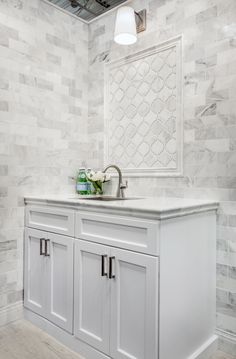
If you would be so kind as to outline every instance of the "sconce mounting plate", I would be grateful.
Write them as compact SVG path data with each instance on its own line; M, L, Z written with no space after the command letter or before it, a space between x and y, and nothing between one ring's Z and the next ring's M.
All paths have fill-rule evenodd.
M135 16L137 29L137 33L138 33L142 32L146 30L146 11L147 13L146 9L144 9L138 12L135 12Z

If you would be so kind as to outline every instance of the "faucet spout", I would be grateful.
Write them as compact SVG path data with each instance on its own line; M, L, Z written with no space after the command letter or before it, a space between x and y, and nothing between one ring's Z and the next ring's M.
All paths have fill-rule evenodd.
M116 195L116 197L120 198L124 198L125 196L124 189L126 189L128 185L127 180L124 184L121 170L120 169L117 165L113 165L111 164L106 167L103 172L105 173L108 169L113 168L117 171L119 177L118 178L118 185Z

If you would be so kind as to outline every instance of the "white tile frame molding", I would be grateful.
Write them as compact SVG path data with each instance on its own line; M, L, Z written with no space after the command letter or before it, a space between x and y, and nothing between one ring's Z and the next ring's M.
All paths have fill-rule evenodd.
M105 116L104 131L104 164L115 163L119 165L124 173L129 176L139 177L162 176L182 176L183 172L183 97L182 90L183 86L182 71L183 62L182 55L182 35L174 38L155 46L118 60L106 63L105 66L104 112ZM159 70L164 72L164 84L161 90L159 87L162 74L156 71L155 80L148 83L148 79L143 88L143 93L141 87L144 83L145 65L147 65L147 61L153 63L157 59L157 70L159 66L159 60L162 59L163 63ZM134 79L127 80L127 71L133 67L140 68L143 66L143 77L136 73L136 82L135 91L130 90ZM170 74L166 74L167 65L165 55L168 51L176 54L175 59L176 61L171 68L169 66ZM175 99L174 103L168 109L173 105L175 109L171 112L171 116L166 122L167 107L171 97ZM137 96L142 102L141 115L136 113L139 103L132 103L139 89L141 89L139 96ZM174 87L168 88L166 83L171 74L175 74L174 79ZM141 138L144 132L145 124L148 136ZM119 80L111 82L111 78L116 75ZM119 110L125 107L126 111L119 115ZM151 98L152 103L145 103L148 98ZM172 129L172 134L168 133L167 129ZM157 92L153 91L153 86L156 86ZM158 113L161 104L163 110ZM149 113L144 112L148 107ZM170 154L167 147L169 142ZM135 127L137 120L140 123ZM140 126L145 122L143 129ZM153 72L149 79L153 78ZM153 70L149 67L149 72ZM133 115L132 108L135 109ZM119 144L123 143L123 148ZM156 108L157 112L152 111ZM168 96L168 90L171 95ZM150 114L151 111L151 116L145 116ZM150 85L149 89L146 85ZM153 147L156 151L152 151ZM119 92L116 98L117 91ZM163 139L166 140L163 144Z

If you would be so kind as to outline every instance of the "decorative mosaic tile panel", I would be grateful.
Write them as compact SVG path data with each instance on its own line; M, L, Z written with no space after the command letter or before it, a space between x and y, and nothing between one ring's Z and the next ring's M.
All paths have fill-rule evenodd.
M181 38L128 57L122 60L108 64L106 70L106 120L105 124L106 138L105 162L118 164L122 170L131 174L180 174L182 165L181 134Z

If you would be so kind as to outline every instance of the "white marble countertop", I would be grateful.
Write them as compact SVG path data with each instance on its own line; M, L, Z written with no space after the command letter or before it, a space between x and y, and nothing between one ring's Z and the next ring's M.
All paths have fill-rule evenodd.
M93 211L94 212L99 212L127 214L134 216L142 215L140 216L154 219L171 218L200 212L204 212L212 210L217 210L219 202L213 200L174 198L150 197L121 200L107 201L102 201L86 200L84 196L82 197L71 194L73 195L58 195L30 196L25 196L25 203L33 205L46 205Z

